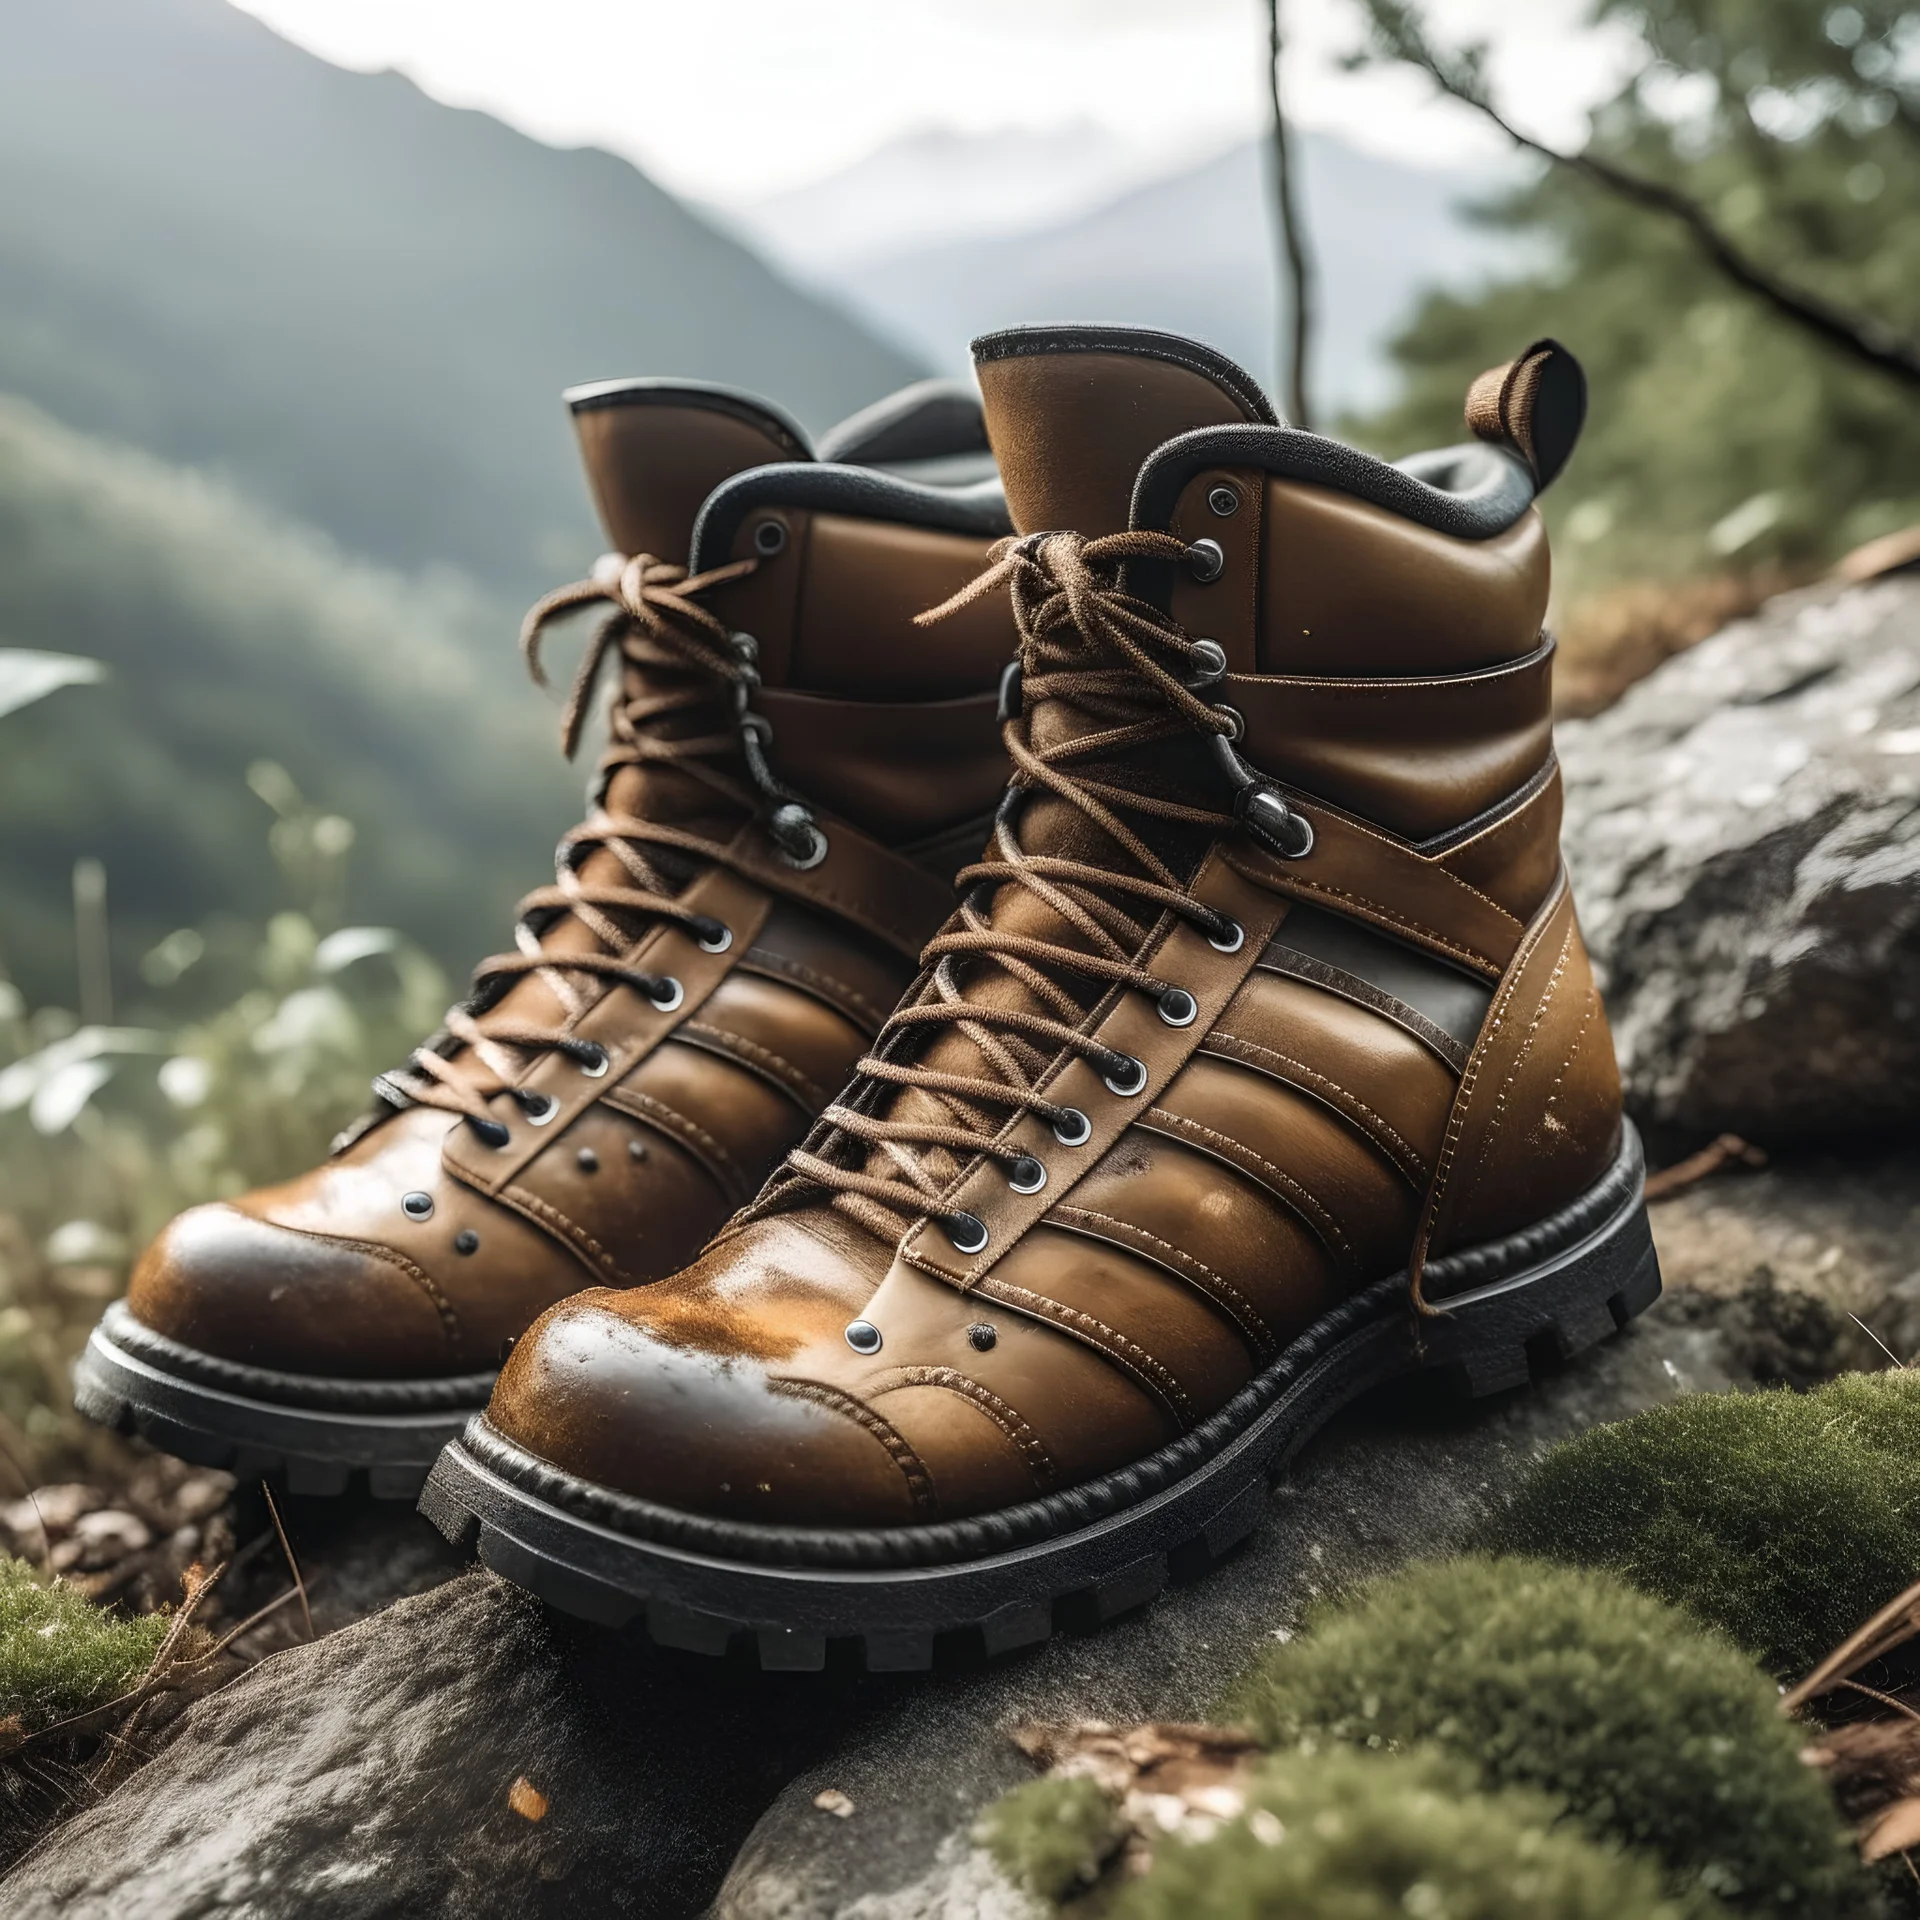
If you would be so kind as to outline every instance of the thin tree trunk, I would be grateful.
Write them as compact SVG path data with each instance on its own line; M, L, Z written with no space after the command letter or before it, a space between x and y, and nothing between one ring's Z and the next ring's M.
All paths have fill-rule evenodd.
M1310 389L1310 364L1314 318L1315 273L1297 192L1289 130L1282 102L1280 74L1283 45L1279 0L1268 0L1269 38L1269 86L1272 116L1272 175L1279 244L1285 260L1284 284L1276 308L1282 316L1279 363L1287 372L1287 407L1292 425L1312 431L1313 417Z

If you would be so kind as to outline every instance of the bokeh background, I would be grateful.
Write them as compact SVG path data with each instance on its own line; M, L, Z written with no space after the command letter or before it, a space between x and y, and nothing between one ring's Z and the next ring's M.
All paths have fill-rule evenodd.
M1269 169L1268 7L1241 0L7 0L0 37L0 1447L35 1479L90 1442L62 1414L71 1347L169 1209L306 1165L507 928L580 796L511 644L523 605L586 567L599 545L557 394L567 383L642 372L728 380L772 396L815 430L916 376L964 371L973 332L1024 319L1124 320L1201 335L1285 390ZM1920 8L1883 0L1579 0L1287 0L1282 83L1318 284L1309 391L1315 424L1390 454L1453 440L1470 376L1546 332L1578 351L1594 384L1588 442L1552 497L1564 703L1577 712L1771 592L1920 520L1920 417L1914 386L1814 332L1716 267L1683 224L1527 150L1400 55L1417 27L1521 134L1670 185L1745 257L1889 341L1920 333Z

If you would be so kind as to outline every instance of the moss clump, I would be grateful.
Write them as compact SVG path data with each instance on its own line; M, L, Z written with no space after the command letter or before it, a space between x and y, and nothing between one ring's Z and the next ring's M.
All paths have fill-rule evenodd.
M26 1562L0 1558L0 1721L17 1716L23 1729L30 1732L103 1703L127 1689L149 1665L169 1625L160 1615L123 1619L105 1613L70 1586L39 1586Z
M1590 1835L1657 1857L1679 1895L1712 1894L1749 1913L1842 1915L1863 1905L1866 1885L1824 1783L1798 1759L1804 1735L1778 1711L1776 1690L1738 1649L1677 1611L1604 1575L1523 1560L1470 1557L1412 1567L1310 1617L1310 1633L1270 1653L1242 1683L1228 1710L1276 1747L1333 1741L1384 1749L1432 1743L1474 1764L1485 1787L1529 1787L1554 1796Z
M1519 1489L1489 1536L1497 1549L1605 1569L1723 1629L1782 1678L1797 1678L1920 1574L1920 1372L1846 1376L1813 1393L1702 1395L1582 1435L1554 1450Z
M1335 1753L1281 1756L1264 1763L1250 1784L1248 1813L1203 1842L1161 1841L1150 1873L1121 1891L1112 1920L1410 1920L1674 1920L1713 1913L1712 1903L1664 1901L1653 1864L1607 1848L1554 1821L1555 1804L1532 1794L1474 1792L1469 1769L1429 1757Z
M1046 1900L1057 1901L1096 1878L1118 1835L1117 1813L1106 1795L1092 1780L1082 1777L1048 1777L1022 1784L990 1808L979 1824L977 1835L1008 1877Z

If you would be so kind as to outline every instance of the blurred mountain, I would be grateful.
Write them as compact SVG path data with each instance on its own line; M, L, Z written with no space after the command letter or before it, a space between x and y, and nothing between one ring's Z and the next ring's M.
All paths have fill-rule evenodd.
M251 496L327 530L349 548L404 567L448 561L527 597L593 553L592 525L557 394L569 382L639 372L731 380L776 397L810 426L825 425L924 370L814 294L804 293L617 157L547 148L485 115L437 105L401 76L347 73L301 51L219 0L7 0L0 46L0 382L77 427L224 473Z
M0 396L0 644L75 653L108 663L104 684L69 688L0 723L0 978L12 976L35 1003L74 1004L71 868L83 854L106 864L118 999L139 998L138 959L171 931L226 913L257 923L289 900L267 843L274 816L246 785L247 768L260 758L280 762L310 801L355 823L345 916L404 927L459 977L507 939L512 901L549 874L554 837L578 813L583 772L568 769L554 747L555 707L527 688L512 647L512 611L447 574L418 579L345 557L328 537L272 516L216 480L71 431L27 403Z
M1034 151L1000 154L1002 138L924 137L896 144L827 182L735 213L735 221L788 269L825 289L942 371L963 369L974 334L1018 321L1072 318L1163 327L1210 341L1272 384L1275 366L1273 241L1264 144L1251 142L1047 219L1048 199L1083 197L1094 182L1121 179L1127 159L1107 135L1087 129L1033 139ZM1532 258L1511 236L1474 225L1462 206L1510 181L1509 173L1423 170L1363 153L1327 135L1307 134L1301 142L1304 198L1323 285L1316 386L1322 408L1378 406L1393 385L1386 345L1421 293L1437 285L1468 287ZM1008 164L1031 175L1026 190L997 184L1002 230L983 233L974 182L997 181ZM903 243L900 210L916 208L925 239Z

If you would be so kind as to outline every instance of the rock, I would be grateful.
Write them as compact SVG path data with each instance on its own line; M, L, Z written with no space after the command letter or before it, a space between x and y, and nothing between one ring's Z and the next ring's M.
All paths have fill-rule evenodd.
M1559 729L1568 798L1564 841L1635 1113L1654 1128L1689 1137L1730 1130L1767 1144L1862 1134L1920 1120L1920 579L1901 574L1862 586L1829 585L1784 597L1662 666L1601 716Z

